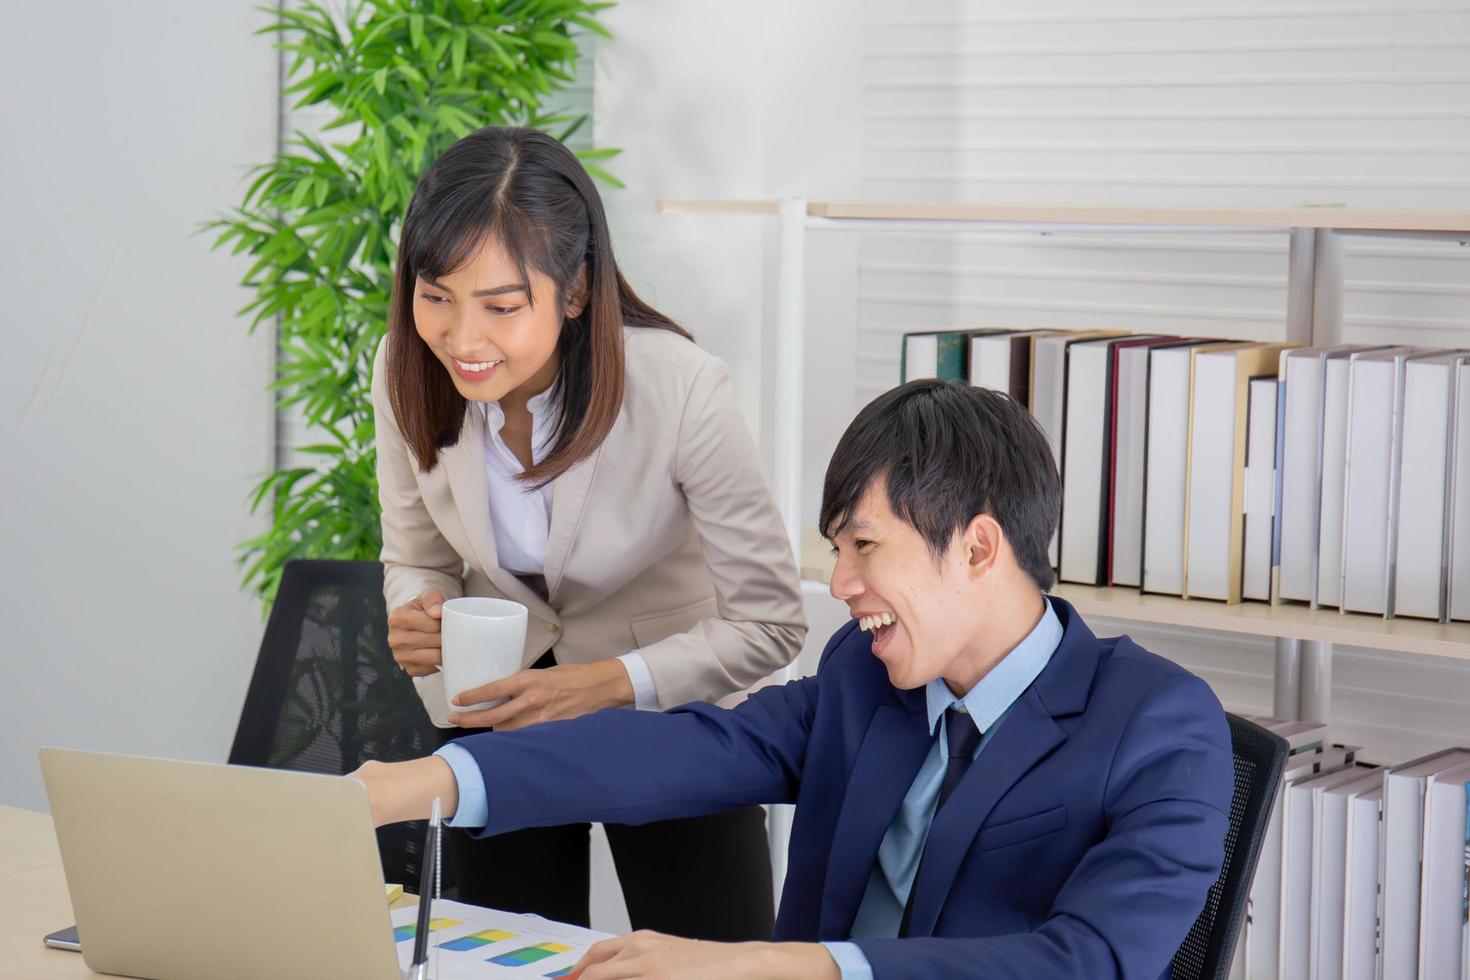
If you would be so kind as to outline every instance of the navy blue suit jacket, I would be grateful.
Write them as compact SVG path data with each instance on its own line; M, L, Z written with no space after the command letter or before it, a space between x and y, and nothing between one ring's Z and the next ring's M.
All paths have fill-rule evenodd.
M1163 977L1221 868L1233 782L1231 743L1223 709L1205 682L1125 638L1098 640L1067 602L1051 599L1065 633L1051 661L1019 700L934 820L918 876L908 939L857 939L878 977L1074 978ZM635 823L709 813L753 803L796 803L787 874L773 939L847 940L881 840L931 746L923 690L896 690L870 649L871 637L850 622L828 642L817 676L761 690L732 711L697 702L661 714L614 710L508 733L486 733L461 740L485 773L490 819L482 834L583 821Z

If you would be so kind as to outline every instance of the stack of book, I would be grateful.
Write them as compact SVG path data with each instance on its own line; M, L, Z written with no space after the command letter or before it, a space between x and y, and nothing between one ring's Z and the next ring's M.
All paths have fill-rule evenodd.
M1095 586L1130 586L1145 592L1221 600L1297 601L1380 615L1470 621L1470 351L1347 345L1306 349L1289 344L1099 331L951 330L904 335L902 380L937 376L1000 390L1028 407L1054 452L1063 483L1062 519L1050 553L1060 581Z
M1470 808L1466 799L1470 776L1470 748L1447 749L1389 769L1358 761L1356 748L1331 743L1325 726L1252 718L1288 740L1292 750L1263 843L1232 975L1257 980L1323 980L1401 977L1470 978L1470 935L1464 904L1470 892Z

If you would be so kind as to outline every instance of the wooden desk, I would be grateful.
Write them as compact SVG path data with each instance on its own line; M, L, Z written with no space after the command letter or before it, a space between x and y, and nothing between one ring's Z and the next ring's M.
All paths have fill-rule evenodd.
M77 953L44 947L41 937L75 923L51 818L44 814L0 805L0 978L7 980L49 980L53 978L96 977Z

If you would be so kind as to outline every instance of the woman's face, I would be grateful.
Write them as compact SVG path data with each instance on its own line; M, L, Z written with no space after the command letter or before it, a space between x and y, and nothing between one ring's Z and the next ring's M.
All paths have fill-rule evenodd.
M416 277L413 313L416 330L426 345L444 365L460 394L469 401L493 402L529 383L528 396L550 387L559 368L558 345L564 314L576 316L580 308L561 309L552 279L529 269L530 283L522 282L518 269L498 240L489 239L459 268L438 279Z

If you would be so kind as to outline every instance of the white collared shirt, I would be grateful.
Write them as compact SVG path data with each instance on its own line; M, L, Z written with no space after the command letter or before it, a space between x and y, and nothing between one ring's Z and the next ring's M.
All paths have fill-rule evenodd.
M500 436L506 420L499 401L477 403L486 421L485 454L490 517L500 567L516 575L544 575L554 495L554 480L539 489L529 488L518 478L525 468ZM558 418L555 384L526 402L532 417L532 462L540 464L551 448ZM630 651L618 657L627 671L635 693L635 707L640 710L658 710L657 692L652 675L640 653Z
M537 490L526 486L518 477L525 469L500 435L506 419L499 401L477 403L486 421L485 456L490 515L499 564L505 570L518 575L544 575L546 552L554 494L554 481ZM528 400L527 406L532 416L532 460L539 465L550 449L557 418L554 386Z

